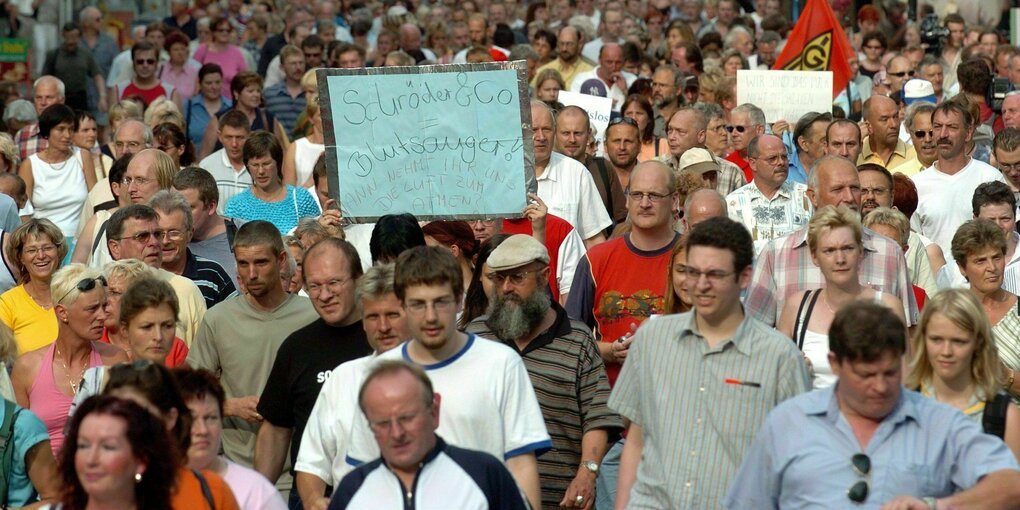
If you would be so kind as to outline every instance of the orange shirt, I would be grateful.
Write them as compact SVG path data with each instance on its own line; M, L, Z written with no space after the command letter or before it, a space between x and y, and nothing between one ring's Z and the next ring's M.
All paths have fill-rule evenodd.
M176 510L200 510L210 508L206 498L203 493L200 483L190 468L182 467L179 476L178 485L172 496L172 507ZM208 470L202 470L201 472L209 487L216 510L240 510L237 502L231 490L222 477Z

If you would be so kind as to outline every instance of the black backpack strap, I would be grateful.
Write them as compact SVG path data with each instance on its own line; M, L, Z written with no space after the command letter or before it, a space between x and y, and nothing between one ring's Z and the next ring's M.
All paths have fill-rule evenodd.
M215 502L209 485L206 479L199 470L191 469L192 472L199 482L203 495L211 510L216 510Z
M800 305L795 323L794 340L797 343L798 349L803 350L804 341L812 313L822 289L813 291L808 291L804 296ZM805 311L805 302L807 305Z
M101 225L98 231L95 236L93 243L92 249L89 253L90 257L95 252L99 245L106 231L108 226L109 220L105 220Z
M2 508L7 508L9 499L9 480L13 464L13 458L15 449L13 443L14 425L16 421L19 410L14 402L4 399L4 416L2 424L0 424L0 462L2 462L2 473L0 473L0 503L2 503Z
M236 235L238 229L236 225L232 219L226 218L225 217L224 221L226 229L226 233L228 238L228 245L231 252L235 251L234 250L234 239Z
M1006 427L1006 418L1010 401L1009 395L1003 392L998 392L992 400L986 402L984 410L982 414L982 427L984 432L1000 438L1004 438Z

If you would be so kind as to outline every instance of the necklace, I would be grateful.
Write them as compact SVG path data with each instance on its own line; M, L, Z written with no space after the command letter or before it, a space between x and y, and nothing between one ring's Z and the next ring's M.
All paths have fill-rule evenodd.
M81 371L77 379L79 381L77 384L73 382L75 380L71 378L70 370L61 354L60 355L59 347L56 347L56 356L60 361L63 368L73 395L76 395L85 372L89 367L84 363Z
M832 313L834 317L836 312L833 309L829 304L827 298L827 294L824 289L822 291L821 289L822 299L824 306L830 311L828 312Z

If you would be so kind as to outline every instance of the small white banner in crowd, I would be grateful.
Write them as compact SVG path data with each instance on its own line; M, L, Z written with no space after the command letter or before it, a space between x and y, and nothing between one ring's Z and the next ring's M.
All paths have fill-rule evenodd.
M588 113L591 125L594 130L597 153L598 156L604 156L604 141L605 133L612 114L612 99L604 97L566 91L560 91L557 98L559 102L565 106L577 106L583 109Z

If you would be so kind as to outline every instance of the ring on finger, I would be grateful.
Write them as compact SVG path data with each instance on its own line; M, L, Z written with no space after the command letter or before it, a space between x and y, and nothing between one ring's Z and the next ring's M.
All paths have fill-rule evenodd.
M580 495L578 495L575 500L576 504L583 504L585 499L584 496Z

